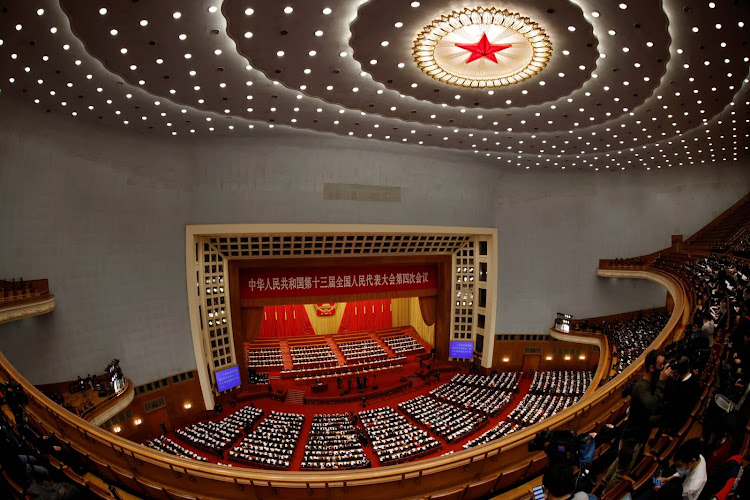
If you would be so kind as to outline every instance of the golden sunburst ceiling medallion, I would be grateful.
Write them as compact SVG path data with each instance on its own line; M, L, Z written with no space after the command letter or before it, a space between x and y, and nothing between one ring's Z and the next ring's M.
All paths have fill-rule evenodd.
M506 86L522 82L540 72L549 61L552 51L552 44L544 29L527 17L505 10L477 7L451 12L433 21L418 33L414 42L413 51L414 60L421 70L436 80L452 85L474 88L488 88Z

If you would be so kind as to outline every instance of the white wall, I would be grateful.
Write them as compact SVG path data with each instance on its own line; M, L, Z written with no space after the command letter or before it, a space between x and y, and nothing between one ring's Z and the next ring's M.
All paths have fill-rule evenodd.
M498 332L543 332L550 326L555 312L564 311L582 317L663 305L666 292L647 282L618 282L594 277L598 258L639 255L668 246L670 233L691 234L750 190L750 169L736 165L638 173L540 172L508 170L469 154L279 130L275 136L193 142L176 138L156 139L116 130L98 128L70 118L52 116L0 99L0 277L49 278L58 308L50 315L0 326L0 349L34 383L45 383L101 371L110 359L118 356L126 374L138 384L195 367L187 316L184 269L184 228L185 224L303 222L416 224L498 227L500 238ZM402 203L323 201L323 184L329 182L401 186Z

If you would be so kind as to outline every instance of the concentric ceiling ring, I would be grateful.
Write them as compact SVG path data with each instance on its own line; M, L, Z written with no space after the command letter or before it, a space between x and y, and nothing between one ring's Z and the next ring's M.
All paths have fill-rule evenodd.
M476 7L472 9L466 8L462 11L454 11L433 21L417 34L413 49L414 60L420 69L433 78L444 83L461 87L484 88L501 87L519 83L537 74L547 65L552 53L552 44L544 29L527 17L502 9Z

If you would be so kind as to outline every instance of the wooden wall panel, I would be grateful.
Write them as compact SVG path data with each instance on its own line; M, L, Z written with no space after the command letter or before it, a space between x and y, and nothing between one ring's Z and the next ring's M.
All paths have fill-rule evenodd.
M492 367L499 370L508 371L522 370L523 365L524 349L528 347L537 347L541 348L540 370L595 370L599 360L600 353L592 351L592 345L552 340L539 341L513 340L515 341L495 341ZM570 360L564 360L564 354L553 353L553 349L580 349L580 355L585 356L584 360L579 359L579 355L570 354ZM502 361L506 357L508 361ZM548 360L547 356L553 358ZM525 336L516 336L522 338Z

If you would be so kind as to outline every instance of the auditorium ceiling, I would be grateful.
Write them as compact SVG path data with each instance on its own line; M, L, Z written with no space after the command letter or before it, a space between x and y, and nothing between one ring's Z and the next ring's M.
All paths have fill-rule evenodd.
M748 154L750 85L748 81L750 2L739 0L622 0L570 0L467 2L452 0L157 0L0 0L0 91L47 112L175 141L222 136L252 137L281 134L298 129L374 141L462 150L508 169L651 170L745 159Z

